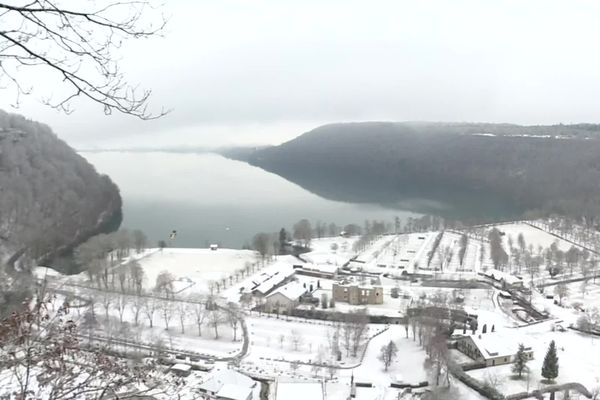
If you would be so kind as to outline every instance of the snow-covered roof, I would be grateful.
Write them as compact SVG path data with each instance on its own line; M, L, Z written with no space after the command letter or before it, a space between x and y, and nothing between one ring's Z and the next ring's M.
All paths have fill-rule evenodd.
M245 375L233 370L227 369L214 371L199 387L201 389L210 392L217 392L225 385L234 385L249 388L254 387L255 383L252 379Z
M275 400L304 400L308 399L313 400L324 400L323 387L322 382L286 382L277 380L276 396Z
M266 294L272 290L275 287L281 283L287 278L292 275L294 272L292 269L284 271L280 270L268 278L256 287L254 290L262 294Z
M357 286L364 289L370 289L376 286L379 287L381 286L381 280L377 277L370 277L366 276L362 277L364 279L359 279L359 277L353 275L351 276L347 276L339 280L336 284L340 286Z
M171 368L171 370L181 371L183 372L187 372L191 370L191 365L179 363L174 365Z
M235 400L247 400L249 397L252 390L251 388L239 385L233 384L224 384L218 392L216 396L220 399Z
M302 287L304 286L298 282L291 282L286 284L267 296L267 298L272 296L278 293L293 301L297 300L301 296L306 292L306 288Z
M487 359L501 357L506 357L515 355L520 344L524 344L526 350L531 350L531 346L524 342L520 335L515 336L515 332L511 331L509 335L508 332L494 332L482 334L469 335L481 353L484 358Z
M301 265L302 269L309 271L316 271L331 274L333 274L337 272L338 266L330 264L318 264L306 263L308 264L303 264Z

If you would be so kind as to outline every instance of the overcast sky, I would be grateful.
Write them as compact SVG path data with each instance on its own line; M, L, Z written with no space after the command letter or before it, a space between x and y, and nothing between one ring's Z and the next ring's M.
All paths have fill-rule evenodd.
M164 12L171 17L165 36L129 45L121 64L131 82L153 89L152 105L173 109L171 114L157 121L141 121L121 115L104 116L100 108L79 102L75 113L67 116L38 104L42 93L26 99L16 112L50 124L61 137L76 147L106 147L280 143L321 124L330 122L376 120L479 121L542 124L578 122L600 122L600 54L598 50L600 1L510 1L448 1L257 0L168 0ZM9 95L1 94L0 107L11 111Z

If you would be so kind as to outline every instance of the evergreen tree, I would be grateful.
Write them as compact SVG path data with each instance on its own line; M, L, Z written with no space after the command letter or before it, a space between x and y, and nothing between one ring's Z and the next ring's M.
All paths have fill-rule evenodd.
M559 369L558 358L556 352L556 346L554 341L551 341L546 355L543 362L542 371L542 376L547 379L551 381L558 377Z
M288 235L286 230L284 229L286 228L281 228L280 232L279 233L279 241L280 249L279 253L281 254L285 254L286 246L288 239Z
M525 352L525 348L523 344L519 344L518 350L516 354L514 363L512 367L512 372L519 375L517 376L521 379L523 372L527 371L528 368L526 364L528 360L527 354Z

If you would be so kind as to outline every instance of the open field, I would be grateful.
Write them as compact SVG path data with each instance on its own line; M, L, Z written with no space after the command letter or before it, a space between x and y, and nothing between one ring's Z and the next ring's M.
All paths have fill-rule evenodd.
M227 278L238 270L244 268L245 263L257 263L257 255L254 251L244 250L220 249L215 251L208 249L166 248L155 252L139 261L146 276L145 284L149 288L153 287L159 274L164 271L168 271L183 284L181 291L200 293L209 294L209 282Z

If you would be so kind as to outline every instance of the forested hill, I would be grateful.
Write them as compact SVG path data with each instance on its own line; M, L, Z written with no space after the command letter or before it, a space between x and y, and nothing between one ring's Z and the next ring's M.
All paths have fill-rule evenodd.
M529 127L505 124L386 123L382 122L325 125L315 129L279 146L255 151L244 159L250 163L280 175L322 196L340 201L369 202L392 204L422 212L431 212L436 205L456 217L473 217L477 219L516 217L528 211L559 212L587 216L600 215L600 126L585 124Z
M119 225L121 216L121 199L118 188L107 176L98 174L88 162L54 134L48 126L0 110L0 262L30 264L52 257L58 252L65 251L95 233L112 228L111 224Z

